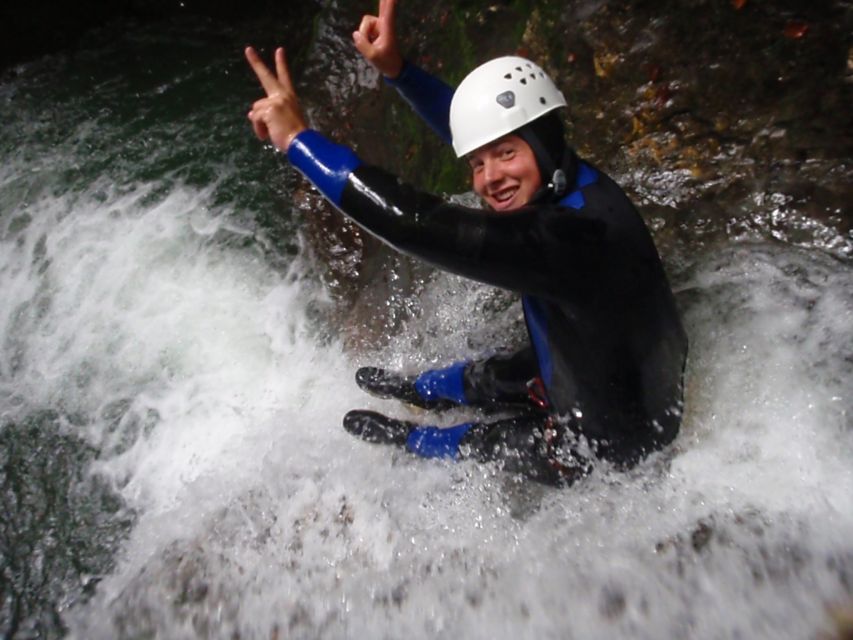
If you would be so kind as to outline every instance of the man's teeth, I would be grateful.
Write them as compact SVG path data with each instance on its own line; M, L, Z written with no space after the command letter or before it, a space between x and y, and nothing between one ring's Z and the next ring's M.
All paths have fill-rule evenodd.
M493 197L499 202L504 202L511 199L515 194L517 192L517 188L514 188L498 192Z

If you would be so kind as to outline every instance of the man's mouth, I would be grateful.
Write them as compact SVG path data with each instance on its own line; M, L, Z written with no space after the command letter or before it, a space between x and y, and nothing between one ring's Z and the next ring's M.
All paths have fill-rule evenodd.
M519 190L519 186L513 186L493 192L489 195L496 202L496 208L500 208L510 203Z

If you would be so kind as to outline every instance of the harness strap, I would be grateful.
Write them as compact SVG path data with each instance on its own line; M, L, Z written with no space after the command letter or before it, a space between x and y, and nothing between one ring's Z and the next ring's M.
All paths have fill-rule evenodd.
M549 405L544 384L541 377L537 376L528 381L526 385L529 398L533 403L541 409L547 410Z

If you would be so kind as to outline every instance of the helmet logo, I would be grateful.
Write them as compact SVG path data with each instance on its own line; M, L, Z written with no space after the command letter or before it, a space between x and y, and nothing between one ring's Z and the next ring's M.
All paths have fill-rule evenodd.
M515 96L514 92L510 91L505 91L496 96L496 100L498 104L507 109L512 108L515 104Z

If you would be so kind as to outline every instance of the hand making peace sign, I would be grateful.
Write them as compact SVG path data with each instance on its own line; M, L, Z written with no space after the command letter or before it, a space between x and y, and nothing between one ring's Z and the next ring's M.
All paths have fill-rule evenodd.
M286 151L294 138L307 128L290 76L285 57L284 48L278 47L275 53L275 74L266 66L252 47L246 47L245 55L267 95L254 103L248 115L258 139L264 140L269 139L278 150Z
M262 140L269 139L278 150L286 151L294 138L307 127L288 69L283 48L279 47L275 53L275 75L271 72L252 47L246 47L245 55L267 95L254 103L248 115L257 137ZM356 48L380 73L390 78L396 77L402 70L403 60L399 50L394 27L396 0L380 0L378 16L368 15L363 16L359 29L352 34Z
M353 39L356 47L363 57L385 76L391 78L398 77L403 65L403 60L398 47L394 25L396 0L380 0L378 16L368 15L363 16L359 29L353 33Z

